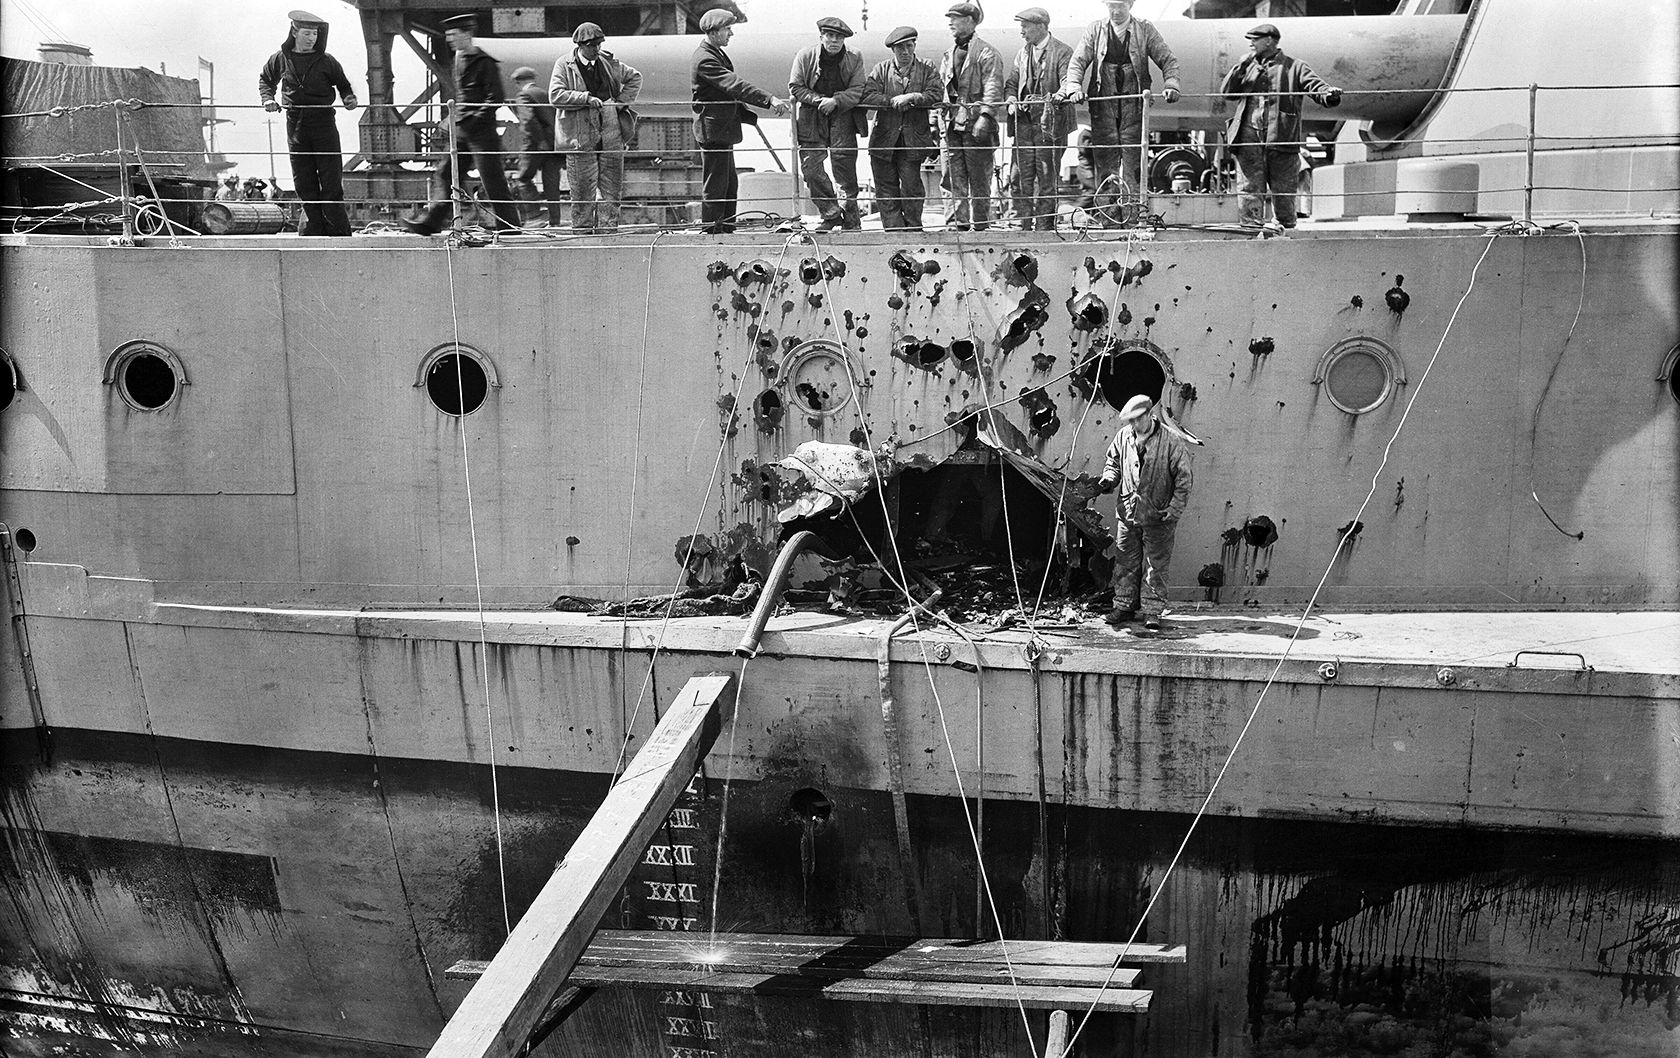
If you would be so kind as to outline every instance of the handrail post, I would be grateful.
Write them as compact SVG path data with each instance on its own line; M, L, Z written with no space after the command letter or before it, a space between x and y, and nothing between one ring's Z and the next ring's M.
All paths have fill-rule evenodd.
M1146 223L1148 192L1148 176L1149 124L1152 94L1148 89L1141 89L1140 94L1140 144L1138 182L1137 186L1135 224L1141 226Z
M117 142L116 160L118 169L119 193L121 199L123 238L125 244L133 244L135 236L132 181L127 167L123 131L124 133L123 103L118 101L113 104Z
M1524 219L1525 224L1532 224L1532 211L1535 176L1535 146L1538 84L1532 83L1528 86L1529 106L1526 151L1526 165Z
M459 228L462 222L462 199L464 195L464 174L461 168L461 161L459 149L459 97L449 100L449 146L451 179L448 191L451 203L452 227Z

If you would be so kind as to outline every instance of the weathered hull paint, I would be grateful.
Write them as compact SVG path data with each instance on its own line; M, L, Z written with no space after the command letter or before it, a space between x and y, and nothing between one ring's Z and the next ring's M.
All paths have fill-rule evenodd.
M93 1053L155 1053L386 1055L424 1052L466 987L441 975L451 961L493 954L502 924L488 768L384 757L279 751L143 735L67 736L54 763L8 758L4 1022L23 1054L51 1054L46 1011ZM1662 841L1254 819L1204 821L1142 939L1188 943L1190 962L1150 972L1156 1004L1139 1030L1110 1019L1089 1037L1101 1054L1139 1042L1152 1054L1434 1053L1670 1056L1680 1015L1675 907L1680 904L1680 844ZM781 776L734 784L717 915L725 929L970 936L990 929L977 919L973 859L960 805L948 797L909 798L916 863L899 863L890 800L883 792L824 784L833 812L814 832L788 813L790 793L821 777L791 767ZM1185 816L1048 806L1050 849L1040 847L1038 810L1028 803L988 802L984 835L991 886L1009 935L1123 940L1184 833ZM1013 1011L931 1011L711 997L700 1012L721 1038L718 1053L847 1054L1020 1053L1022 1028ZM509 904L517 917L605 793L601 775L498 768ZM549 1052L639 1056L672 1044L670 1012L655 993L599 993L553 1038ZM722 776L712 772L694 788L691 844L699 926L708 925ZM644 866L610 925L649 925L666 866ZM911 921L901 899L908 868L922 895L922 922ZM86 1015L67 1011L75 1000L98 1005Z

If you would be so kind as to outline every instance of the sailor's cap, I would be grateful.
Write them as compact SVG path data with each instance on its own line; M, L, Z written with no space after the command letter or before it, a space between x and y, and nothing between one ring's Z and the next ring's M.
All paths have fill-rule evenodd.
M1050 14L1045 8L1034 6L1023 10L1014 17L1016 21L1037 23L1045 25L1050 25Z
M820 19L815 25L820 33L834 33L844 37L850 37L854 35L853 31L841 18L831 16Z
M606 35L602 27L593 22L587 21L578 25L573 31L572 39L575 43L582 44L606 40Z
M977 24L983 20L983 7L977 2L960 2L951 5L946 12L946 17L971 17Z
M703 33L709 33L722 28L733 25L737 20L736 16L728 10L715 8L704 13L701 17L699 23L700 28Z
M885 45L890 48L908 41L914 41L918 39L918 31L912 26L899 26L888 33L885 40Z
M1153 409L1153 401L1147 395L1139 394L1131 398L1120 411L1119 418L1121 422L1128 422L1148 414Z
M1247 31L1245 37L1251 39L1263 37L1270 37L1276 40L1281 39L1281 33L1276 25L1269 23L1263 23Z
M478 20L475 14L468 13L449 17L442 20L441 24L445 30L452 29L462 30L471 33L477 33Z

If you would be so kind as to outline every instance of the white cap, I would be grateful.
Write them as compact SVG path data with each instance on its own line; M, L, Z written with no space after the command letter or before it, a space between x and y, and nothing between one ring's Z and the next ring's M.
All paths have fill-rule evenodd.
M1145 415L1151 411L1154 403L1147 395L1140 394L1131 398L1121 410L1119 416L1121 422L1127 422Z

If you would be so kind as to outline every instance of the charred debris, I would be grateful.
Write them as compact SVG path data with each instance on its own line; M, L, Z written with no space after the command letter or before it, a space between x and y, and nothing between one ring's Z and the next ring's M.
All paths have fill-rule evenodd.
M998 357L1029 355L1045 382L986 404L967 404L946 414L944 428L957 436L937 460L854 428L845 444L808 439L779 461L744 460L732 484L766 516L723 532L675 541L683 586L676 593L620 602L561 597L555 607L617 617L744 615L755 607L778 547L803 531L815 537L781 600L785 606L864 616L897 616L916 603L956 623L992 630L1030 621L1037 627L1076 622L1109 609L1112 532L1095 506L1098 479L1087 473L1072 477L1037 457L1045 439L1064 429L1062 407L1070 398L1119 406L1136 393L1194 401L1194 388L1176 384L1150 354L1122 347L1118 331L1133 322L1121 294L1151 274L1153 263L1083 260L1064 302L1041 287L1038 257L1027 251L1004 251L990 276L1008 294L991 333L925 333L907 309L913 300L929 311L976 296L963 275L950 275L938 260L899 250L886 263L886 352L912 369L953 373L989 383ZM831 284L846 275L847 264L820 251L804 257L713 263L706 270L720 327L739 322L765 388L755 396L720 396L720 421L726 437L747 430L771 437L802 416L814 421L852 401L852 380L837 357L802 359L800 351L827 339L821 330L795 323L807 311L857 340L867 338L870 312L837 305ZM1072 361L1060 365L1044 339L1063 310Z

